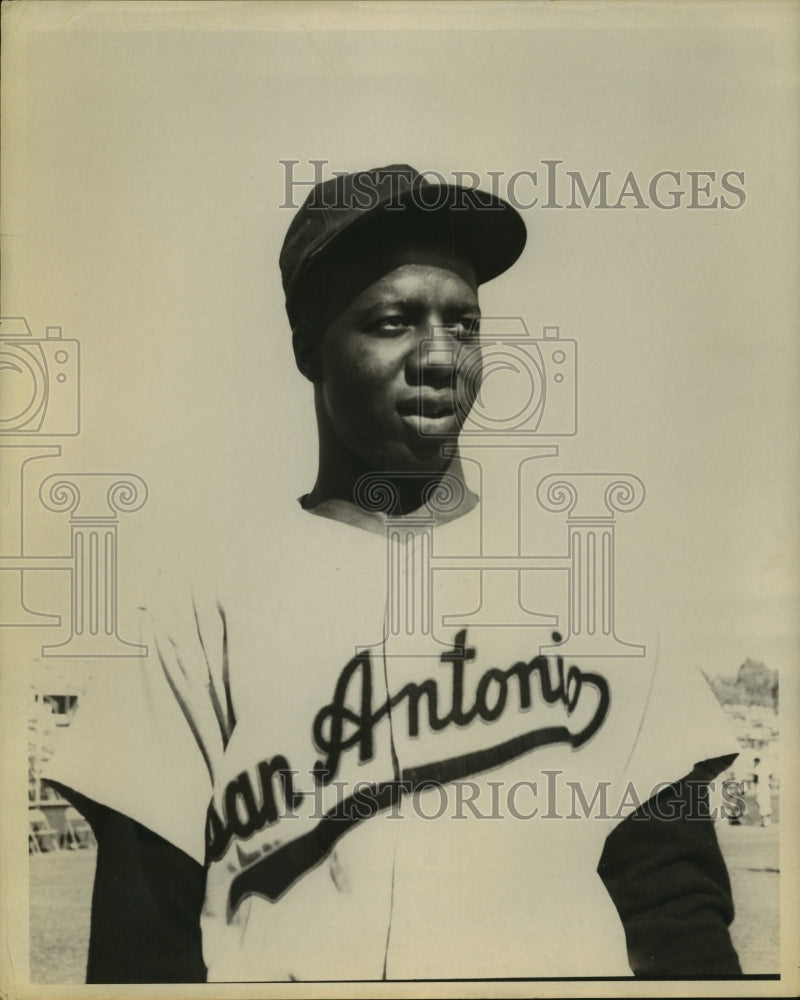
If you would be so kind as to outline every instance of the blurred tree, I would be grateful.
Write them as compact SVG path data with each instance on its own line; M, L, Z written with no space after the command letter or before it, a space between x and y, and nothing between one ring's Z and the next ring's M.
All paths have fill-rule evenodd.
M760 705L770 707L777 711L778 706L779 684L777 671L771 670L762 662L747 658L739 667L736 678L722 676L708 677L709 682L720 704Z
M739 668L737 676L737 684L747 696L746 704L755 704L768 706L777 709L778 678L776 671L772 671L762 662L748 658Z

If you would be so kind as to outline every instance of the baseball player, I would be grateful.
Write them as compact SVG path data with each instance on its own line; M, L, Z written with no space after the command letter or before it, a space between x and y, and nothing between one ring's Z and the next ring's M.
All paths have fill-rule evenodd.
M99 843L87 980L91 982L356 980L731 975L741 971L727 930L734 914L728 878L701 792L731 761L737 747L704 680L675 666L610 657L590 661L559 655L560 634L525 624L488 625L475 615L493 581L471 558L481 554L481 503L459 454L458 437L479 387L479 286L511 267L523 251L527 234L521 216L500 198L462 187L435 185L403 165L344 175L316 186L290 225L279 260L298 369L313 386L319 441L318 473L310 492L250 526L208 586L195 579L151 599L144 628L150 655L135 666L101 668L49 776L91 819Z

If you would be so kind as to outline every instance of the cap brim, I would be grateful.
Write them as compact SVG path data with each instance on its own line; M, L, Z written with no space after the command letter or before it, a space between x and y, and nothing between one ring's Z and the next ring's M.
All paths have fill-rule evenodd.
M400 200L419 214L428 213L433 217L449 216L457 243L466 251L475 271L477 282L481 284L489 281L506 271L518 260L524 249L527 239L527 230L521 214L506 201L482 191L444 184L422 186L425 195L424 204L420 203L419 194L412 189L400 196ZM442 206L431 208L426 205L437 205L441 200Z

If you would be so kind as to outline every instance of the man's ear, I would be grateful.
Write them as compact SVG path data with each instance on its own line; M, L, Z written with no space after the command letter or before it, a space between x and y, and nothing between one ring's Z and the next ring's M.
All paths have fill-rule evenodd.
M321 378L321 368L319 354L319 335L304 324L298 324L293 328L292 337L292 343L297 367L302 374L313 383L319 382Z

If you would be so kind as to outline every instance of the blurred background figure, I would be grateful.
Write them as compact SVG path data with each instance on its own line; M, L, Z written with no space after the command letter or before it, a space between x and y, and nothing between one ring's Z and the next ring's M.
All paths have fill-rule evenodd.
M772 812L771 797L771 774L767 762L757 756L754 760L753 784L756 802L759 811L761 826L766 827L771 825Z

